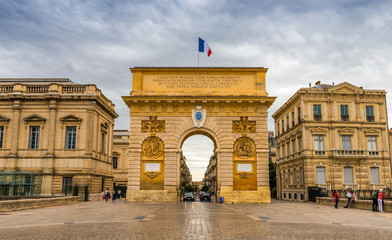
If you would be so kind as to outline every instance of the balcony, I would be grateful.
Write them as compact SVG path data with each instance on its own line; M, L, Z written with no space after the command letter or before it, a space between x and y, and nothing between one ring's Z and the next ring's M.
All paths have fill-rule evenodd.
M331 184L318 184L316 185L320 188L323 188L327 190L331 190Z
M366 116L367 122L374 122L374 116Z
M368 155L366 150L332 150L332 156L338 158L336 157L354 158L366 158Z
M353 191L359 190L358 184L346 184L344 185L345 189L350 189L355 190Z
M322 121L322 115L314 115L314 121Z
M368 156L371 157L381 157L381 153L378 151L368 151Z
M324 156L326 152L325 150L315 150L314 153L315 155L320 156Z
M386 188L386 184L372 184L370 185L372 190L377 190Z
M349 115L341 115L341 121L349 121Z

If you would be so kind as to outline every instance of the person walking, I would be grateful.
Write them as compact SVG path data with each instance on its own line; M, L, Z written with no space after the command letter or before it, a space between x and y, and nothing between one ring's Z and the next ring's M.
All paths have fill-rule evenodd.
M376 194L373 194L372 198L373 202L372 207L372 211L377 211L377 207L378 203L377 199L378 199L379 190L378 190L374 193Z
M347 199L347 203L345 207L343 208L348 208L350 203L352 199L351 196L352 198L352 193L354 193L350 190L351 191L348 191L346 195Z
M384 212L383 209L383 204L382 200L384 196L385 197L388 195L384 193L383 194L383 190L381 188L378 195L378 202L379 212Z
M349 203L348 208L351 208L352 203L357 200L357 198L355 192L351 191L351 199Z
M105 192L105 198L106 202L107 202L110 196L109 188L107 188L107 190Z
M117 194L118 199L122 198L121 197L121 191L122 190L118 189Z
M116 190L113 190L112 195L112 202L115 202L116 200Z
M334 201L335 203L334 207L337 209L338 209L338 203L340 199L339 200L339 195L335 190L333 193L332 199L333 203Z

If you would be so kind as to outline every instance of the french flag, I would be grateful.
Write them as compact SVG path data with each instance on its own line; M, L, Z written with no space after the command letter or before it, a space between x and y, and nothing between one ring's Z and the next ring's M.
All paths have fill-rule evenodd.
M199 38L199 52L207 53L208 57L212 54L212 52L208 45L203 39Z

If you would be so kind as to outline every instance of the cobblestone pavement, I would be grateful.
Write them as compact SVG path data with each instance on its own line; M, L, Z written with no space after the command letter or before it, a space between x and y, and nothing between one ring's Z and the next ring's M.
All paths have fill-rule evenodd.
M392 213L381 213L363 210L351 209L335 209L331 206L326 206L309 203L300 203L275 201L271 204L218 204L207 202L189 202L178 204L130 204L120 200L115 203L107 202L90 202L64 206L0 213L0 239L237 239L382 239L392 239Z

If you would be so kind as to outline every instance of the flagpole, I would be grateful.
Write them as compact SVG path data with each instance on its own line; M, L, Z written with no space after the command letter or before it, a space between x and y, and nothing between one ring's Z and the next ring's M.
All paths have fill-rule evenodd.
M199 40L199 36L197 42L198 42L197 46L198 58L198 69L199 67L199 43L200 45Z

